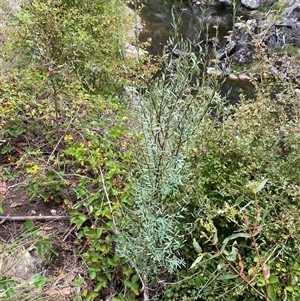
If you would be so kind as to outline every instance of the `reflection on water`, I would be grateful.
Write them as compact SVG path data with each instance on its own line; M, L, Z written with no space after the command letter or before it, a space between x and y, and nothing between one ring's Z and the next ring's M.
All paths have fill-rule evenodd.
M179 2L167 0L142 0L144 6L140 15L146 26L140 34L140 41L144 42L150 39L152 40L151 45L146 49L149 53L154 55L161 54L164 46L168 40L174 33L172 23L173 23L172 10L175 16L181 16L183 22L179 32L193 43L197 43L208 38L216 37L216 24L218 27L218 36L222 46L227 40L221 38L227 35L228 31L232 29L233 25L233 16L232 9L218 8L218 7L194 5L190 6L186 2L183 4ZM235 102L239 100L239 95L242 91L247 97L254 98L253 86L249 82L241 81L234 81L226 80L221 89L222 96L229 95L230 102Z
M227 79L223 85L222 84L221 91L220 91L222 96L225 96L231 101L229 102L233 104L238 102L240 98L240 94L242 93L246 98L250 98L251 99L255 98L255 93L253 84L252 84L248 81L240 81L242 80L235 81Z
M227 34L228 30L232 29L232 9L219 9L215 7L206 7L197 5L189 6L187 3L183 4L177 4L172 1L151 1L144 1L144 7L141 12L141 16L146 25L140 36L141 42L145 41L150 38L152 39L152 45L149 50L153 54L161 54L163 45L165 45L169 37L173 35L173 31L172 22L173 24L172 9L176 17L180 16L183 22L180 31L183 36L194 42L199 42L199 40L205 39L206 34L208 33L209 38L216 36L216 30L215 25L218 25L219 36L221 37ZM202 32L201 36L199 38L199 32Z

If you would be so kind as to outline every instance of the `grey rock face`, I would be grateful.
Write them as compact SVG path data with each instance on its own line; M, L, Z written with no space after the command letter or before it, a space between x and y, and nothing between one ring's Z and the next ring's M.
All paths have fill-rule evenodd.
M252 9L257 9L262 6L267 5L265 6L270 6L275 3L276 0L241 0L241 4L247 8Z
M299 1L286 8L284 12L284 13L288 19L293 19L299 22L300 22L300 1Z
M241 4L247 8L252 9L257 9L261 6L261 2L263 1L260 0L241 0Z

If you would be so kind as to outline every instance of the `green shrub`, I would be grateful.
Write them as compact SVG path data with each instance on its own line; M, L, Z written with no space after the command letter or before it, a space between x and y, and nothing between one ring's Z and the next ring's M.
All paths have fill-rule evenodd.
M77 77L84 87L90 91L96 91L103 90L106 85L115 86L122 76L115 77L116 72L122 74L120 66L124 64L123 59L124 32L127 22L124 12L124 4L122 0L107 1L100 0L83 3L82 1L53 0L43 1L23 1L21 12L15 15L12 21L16 35L14 39L14 48L23 53L16 54L17 62L22 65L35 62L37 68L43 70L49 77L51 81L60 87L63 82L69 82L71 77ZM27 54L27 60L23 57Z

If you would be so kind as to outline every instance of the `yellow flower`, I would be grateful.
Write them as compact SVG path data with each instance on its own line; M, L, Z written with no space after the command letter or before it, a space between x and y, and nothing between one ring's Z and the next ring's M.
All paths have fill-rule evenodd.
M73 142L73 136L70 134L66 134L64 138L64 142L65 141L70 144Z
M27 172L33 174L35 174L39 172L40 171L40 167L36 164L33 163L33 164L28 165L26 168Z

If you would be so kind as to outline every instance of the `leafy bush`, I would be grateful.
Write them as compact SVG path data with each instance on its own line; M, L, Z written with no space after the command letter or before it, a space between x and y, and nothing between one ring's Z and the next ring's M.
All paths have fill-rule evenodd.
M195 147L195 139L206 120L210 118L210 114L219 103L221 99L216 91L217 81L201 72L202 64L205 53L201 51L197 57L192 51L192 45L184 42L179 38L178 43L171 39L169 47L173 52L177 49L183 54L178 58L172 58L172 53L167 50L162 58L163 62L160 76L151 82L150 88L140 95L140 101L136 103L134 107L137 121L137 133L139 140L134 153L137 165L133 170L132 174L133 186L131 194L131 203L124 210L124 219L120 220L120 232L117 249L120 256L125 258L138 273L144 288L144 299L149 298L148 286L155 285L160 277L164 278L169 274L173 275L176 271L185 265L184 255L182 250L188 233L192 229L191 220L184 219L192 213L194 201L190 197L190 188L189 181L193 176L190 169L189 156L190 151Z
M126 14L124 16L124 3L120 0L107 2L100 0L90 2L58 0L37 1L24 1L21 12L15 16L13 25L18 27L15 31L18 37L16 41L17 49L22 49L23 53L17 57L24 59L24 51L28 56L28 60L17 62L25 64L32 60L43 70L47 73L52 83L61 86L63 82L68 82L71 75L76 76L87 90L93 91L103 89L107 84L114 85L122 78L114 76L118 70L121 74L120 66L122 62L122 44L124 40L124 34Z
M189 157L193 175L190 179L190 185L194 188L195 198L200 197L203 201L194 221L194 230L189 244L193 244L198 254L196 261L192 265L192 270L184 273L186 279L199 266L198 284L201 288L194 300L200 297L206 300L256 300L260 298L266 300L294 300L288 289L293 278L291 272L294 266L298 264L299 250L299 234L297 230L299 223L299 151L299 106L291 83L274 80L254 81L257 98L253 100L243 100L235 106L227 107L220 111L221 117L210 121L209 128L206 134L200 131L196 144Z

